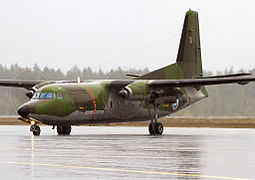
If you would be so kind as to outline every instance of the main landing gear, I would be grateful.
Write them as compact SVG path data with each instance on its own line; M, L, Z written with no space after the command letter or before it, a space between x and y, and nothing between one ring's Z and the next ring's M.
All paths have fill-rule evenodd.
M149 133L152 135L162 135L164 127L163 129L163 127L162 123L156 122L157 123L151 122L149 125Z
M57 127L57 131L59 135L69 135L71 132L71 125L58 125Z
M40 128L35 121L31 121L31 124L30 131L34 134L32 135L39 136L41 131Z
M151 123L149 125L149 133L152 135L162 135L164 129L162 124L159 122L158 121L158 117L159 105L157 104L152 105L154 106L154 113L152 118L149 106L148 109L151 119Z

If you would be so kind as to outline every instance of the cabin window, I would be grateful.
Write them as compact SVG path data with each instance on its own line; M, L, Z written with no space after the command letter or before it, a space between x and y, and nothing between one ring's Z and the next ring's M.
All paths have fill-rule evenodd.
M63 94L61 93L57 93L57 99L63 99Z
M33 99L38 99L40 95L40 94L41 93L38 92L34 93L34 94L32 98Z
M40 99L51 99L53 96L54 95L50 92L44 92L40 94Z

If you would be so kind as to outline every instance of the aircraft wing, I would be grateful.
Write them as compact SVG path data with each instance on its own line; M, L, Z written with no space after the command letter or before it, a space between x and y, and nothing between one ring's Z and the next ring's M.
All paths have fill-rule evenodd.
M44 81L34 81L30 80L32 81L24 80L0 80L0 86L18 87L24 88L26 89L30 89L36 85L43 82Z
M197 79L206 79L209 78L207 79L212 78L223 78L232 77L247 76L251 75L251 73L237 73L235 74L230 74L222 75L212 76L200 77Z
M237 83L241 85L244 85L252 81L255 81L255 77L253 76L249 77L232 77L214 78L209 78L197 79L193 79L167 80L155 80L151 82L150 87L184 87L191 86L195 87L203 85L213 85L224 84Z

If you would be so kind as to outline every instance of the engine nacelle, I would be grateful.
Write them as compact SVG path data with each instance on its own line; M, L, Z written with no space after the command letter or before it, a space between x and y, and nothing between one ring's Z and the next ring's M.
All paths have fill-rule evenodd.
M119 95L123 98L126 99L130 99L131 98L133 94L132 90L128 87L127 87L123 88L123 89L119 91Z

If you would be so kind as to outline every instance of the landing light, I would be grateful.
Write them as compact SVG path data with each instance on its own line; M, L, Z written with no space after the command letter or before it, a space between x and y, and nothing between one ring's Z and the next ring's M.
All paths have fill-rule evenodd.
M36 124L36 122L35 121L31 121L31 124L32 126Z

